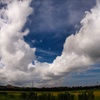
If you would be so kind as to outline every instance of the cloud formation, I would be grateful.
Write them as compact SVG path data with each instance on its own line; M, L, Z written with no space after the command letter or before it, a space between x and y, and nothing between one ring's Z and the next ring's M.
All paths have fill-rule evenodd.
M0 74L3 74L0 79L4 78L8 78L7 79L6 81L10 81L15 79L17 77L18 73L21 78L20 74L26 75L26 73L28 69L29 63L30 65L35 58L34 51L35 53L35 48L30 48L28 44L25 42L24 41L23 36L27 35L29 31L30 30L25 30L23 33L22 30L27 20L27 18L32 12L33 11L31 7L29 7L30 1L31 0L25 0L21 1L15 0L6 0L1 3L6 4L8 5L0 10ZM22 71L26 71L25 73Z
M98 0L97 5L93 8L92 8L90 12L86 12L86 15L81 22L82 26L78 33L74 35L69 36L66 40L63 48L62 55L57 57L53 62L52 64L46 63L42 63L36 60L35 53L35 48L30 48L28 44L24 41L23 36L27 35L29 31L27 30L23 32L23 28L27 20L27 17L32 13L32 9L30 5L31 0L22 0L24 1L18 0L10 0L10 2L3 2L3 3L8 5L6 7L1 9L0 12L0 80L1 82L6 84L10 82L14 84L20 84L27 85L32 81L34 80L37 84L35 85L46 83L49 85L54 84L56 83L56 79L66 76L73 72L79 72L88 69L92 65L98 63L100 63L100 50L99 52L100 47L99 42L100 44L100 30L99 26L100 22L100 0ZM34 65L33 66L32 61L34 61Z
M34 4L35 11L33 15L34 19L32 19L33 21L32 25L34 28L35 29L30 29L34 32L39 33L39 32L44 33L51 32L51 33L53 32L58 34L60 33L62 34L63 32L68 34L66 28L74 26L77 22L79 25L80 20L83 18L84 12L84 11L93 6L94 3L95 5L95 0L86 0L88 1L80 0L82 1L78 0L64 0L60 1L56 0L34 0L33 6Z
M92 7L91 12L86 12L86 16L85 17L81 22L82 27L81 28L78 33L77 33L74 35L69 36L66 40L65 42L63 51L61 56L56 58L51 66L52 73L53 71L54 73L54 75L61 75L59 74L63 75L61 76L66 75L64 74L68 72L79 71L90 68L90 66L96 63L100 63L100 54L99 50L100 48L99 44L100 40L100 31L99 27L100 21L100 2L97 2L97 4L93 9Z
M100 19L100 12L99 14L100 8L100 2L97 2L97 5L93 8L92 8L90 12L86 12L86 14L85 18L82 19L81 24L82 26L78 33L75 34L68 37L65 42L63 51L61 56L58 56L53 62L53 63L48 65L48 67L44 73L44 79L46 79L50 80L62 77L69 74L70 73L74 72L78 72L89 69L90 67L91 66L97 63L100 63L100 54L99 50L100 48L99 44L100 40L100 31L99 27Z

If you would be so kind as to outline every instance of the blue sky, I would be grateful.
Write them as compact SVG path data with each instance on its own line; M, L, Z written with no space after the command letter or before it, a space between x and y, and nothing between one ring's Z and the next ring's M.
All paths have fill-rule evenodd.
M0 57L1 61L0 62L0 66L1 84L5 84L9 83L17 85L22 85L26 86L30 84L34 79L35 83L35 86L56 86L56 84L65 86L68 85L68 86L93 85L97 84L97 82L100 82L100 62L99 55L100 57L99 46L100 39L99 36L99 19L100 15L96 13L99 13L100 9L94 7L96 4L96 0L35 0L30 3L29 1L21 1L15 0L15 2L12 0L4 1L0 0L0 9L4 8L6 9L0 10L0 17L1 21L0 24L1 33L0 38L1 38L0 45L1 52ZM97 20L95 17L92 16L97 16ZM27 29L30 31L25 31ZM19 75L21 77L16 77ZM6 57L9 56L9 59ZM5 73L4 75L1 73ZM13 75L12 77L11 72Z
M82 0L62 0L63 1L57 0L34 0L34 2L32 2L31 6L34 7L34 13L30 15L29 19L26 25L26 28L29 28L30 32L25 38L24 38L27 43L32 47L36 47L37 51L36 52L37 58L39 55L39 61L46 62L51 62L57 57L55 56L61 55L61 53L63 49L63 45L65 41L65 40L69 35L74 34L81 28L80 22L85 15L85 11L89 11L95 4L95 0L86 0L88 1Z

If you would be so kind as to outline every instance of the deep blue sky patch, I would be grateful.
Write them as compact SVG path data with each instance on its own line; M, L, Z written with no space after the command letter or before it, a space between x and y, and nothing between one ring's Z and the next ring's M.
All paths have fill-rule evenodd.
M85 11L90 11L90 10L95 4L95 0L34 0L31 4L32 7L34 7L34 12L30 15L27 23L25 27L30 29L30 33L24 38L27 43L32 47L36 47L37 51L36 52L37 58L42 58L37 60L43 62L47 62L51 63L59 54L60 56L63 49L63 45L65 41L65 40L69 35L74 34L81 28L80 22L85 15ZM40 52L43 51L45 52ZM52 56L51 54L52 52Z

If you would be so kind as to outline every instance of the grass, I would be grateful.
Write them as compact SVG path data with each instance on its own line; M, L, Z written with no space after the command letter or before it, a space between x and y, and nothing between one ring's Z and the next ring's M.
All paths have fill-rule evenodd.
M69 93L75 95L75 100L78 100L78 95L83 92L86 92L88 90L80 90L76 91L68 91ZM91 90L89 91L93 91L95 98L95 100L100 100L100 90ZM62 92L48 92L51 93L55 96L56 96L60 93L64 93L66 91ZM39 95L42 93L40 92L35 92ZM49 93L47 92L42 92L45 93Z
M100 100L100 89L99 91L95 91L94 93L95 97L95 100Z
M26 91L0 91L0 100L21 100L20 97L21 93L27 93L27 94L30 92ZM78 95L81 93L87 91L85 90L80 90L76 91L68 91L68 93L75 95L75 100L78 100ZM89 91L93 91L95 98L95 100L100 100L100 90L91 90ZM41 95L43 93L50 93L54 95L55 96L56 96L60 93L65 93L63 92L34 92L38 94L36 95ZM6 94L1 94L3 93L8 93Z

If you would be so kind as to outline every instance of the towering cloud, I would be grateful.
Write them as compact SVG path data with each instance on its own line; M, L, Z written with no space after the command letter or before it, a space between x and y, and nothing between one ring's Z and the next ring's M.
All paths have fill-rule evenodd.
M50 68L51 68L51 69L55 76L56 75L65 75L67 73L75 71L80 71L84 69L88 69L91 65L98 63L100 63L100 44L99 46L100 40L100 0L98 0L97 3L97 4L93 9L92 7L91 12L86 12L86 16L85 17L81 22L82 26L78 33L77 33L74 35L69 36L66 40L65 42L63 51L61 56L56 58Z
M46 63L42 63L36 60L35 54L35 48L30 48L28 44L24 41L23 36L27 35L29 31L27 30L23 32L23 28L27 20L27 18L32 12L32 8L29 6L31 1L29 0L9 0L5 1L1 1L2 4L6 4L0 11L0 80L3 84L4 83L10 82L16 84L23 84L26 82L28 83L33 80L37 82L38 83L49 82L53 83L52 81L55 79L68 75L69 73L76 72L80 72L80 71L88 69L92 65L98 63L100 63L100 44L99 46L100 40L100 0L97 0L97 4L93 9L92 7L91 12L86 12L86 16L85 17L81 22L82 26L78 33L75 34L68 37L65 42L63 52L62 50L62 55L57 57L53 62L52 64ZM36 61L34 65L33 66L32 61Z
M55 59L53 63L48 66L50 66L48 72L45 76L48 78L46 79L51 79L51 77L54 78L58 78L69 74L70 73L75 72L79 72L84 70L88 70L86 69L91 68L91 66L95 64L100 63L100 48L99 44L100 40L100 27L99 29L100 23L100 0L98 0L97 3L97 5L93 8L92 8L90 12L86 12L86 14L85 18L82 19L81 24L82 26L78 33L75 34L68 37L65 42L63 51L61 56L59 56Z
M24 1L16 0L5 0L0 3L2 3L6 5L0 10L0 74L1 74L3 74L3 78L2 75L0 79L8 78L7 79L6 81L10 81L18 74L22 73L24 74L23 70L24 71L27 71L28 69L29 63L30 65L35 58L34 51L35 53L35 48L31 49L28 44L25 43L23 37L23 36L27 35L29 31L27 30L26 29L23 33L22 30L27 20L27 18L32 12L33 11L31 7L29 6L31 1L29 0L22 0ZM16 74L16 75L13 76L13 74ZM26 72L25 73L26 75Z

